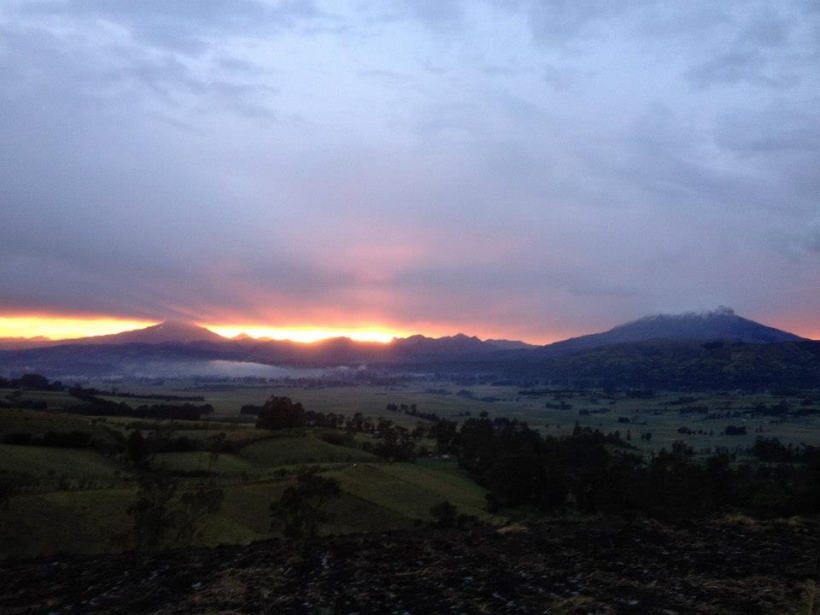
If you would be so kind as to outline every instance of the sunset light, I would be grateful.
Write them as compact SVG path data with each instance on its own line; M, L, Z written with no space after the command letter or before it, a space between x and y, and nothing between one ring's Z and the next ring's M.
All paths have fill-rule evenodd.
M72 339L113 334L144 328L157 324L159 321L145 321L111 318L113 317L87 318L52 316L0 316L0 338L46 338L52 340ZM356 341L369 342L389 343L396 337L407 337L409 333L375 328L358 328L354 329L310 327L299 328L273 327L259 325L239 326L199 324L202 326L226 338L232 338L243 333L251 337L259 339L289 340L298 342L309 343L330 338L345 337Z
M148 327L157 322L119 319L109 317L93 318L86 318L51 316L0 316L0 338L32 338L41 337L54 340L69 339L114 334L125 331Z
M205 326L209 329L227 338L232 338L243 333L253 338L262 339L266 338L278 340L289 340L299 342L309 343L331 338L345 337L356 341L369 342L390 343L395 337L406 337L408 334L370 329L332 329L310 328L301 329L297 328L278 328L254 326L245 327L237 326Z

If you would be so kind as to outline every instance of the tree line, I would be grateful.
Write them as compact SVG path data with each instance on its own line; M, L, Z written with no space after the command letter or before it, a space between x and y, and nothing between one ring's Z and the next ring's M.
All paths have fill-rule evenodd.
M409 462L417 454L422 437L434 440L436 453L453 455L470 476L488 489L487 504L489 511L528 506L548 513L572 509L586 513L643 514L659 518L698 517L741 511L760 516L783 516L820 512L820 448L784 446L778 440L761 438L750 450L753 459L739 464L723 452L703 460L695 459L694 451L681 441L646 457L616 432L608 434L579 425L567 436L544 436L521 421L501 417L491 418L484 412L459 424L442 418L409 430L381 417L374 421L357 414L347 420L308 412L288 398L271 397L259 413L258 428L279 429L315 425L371 434L376 439L369 449L387 459Z

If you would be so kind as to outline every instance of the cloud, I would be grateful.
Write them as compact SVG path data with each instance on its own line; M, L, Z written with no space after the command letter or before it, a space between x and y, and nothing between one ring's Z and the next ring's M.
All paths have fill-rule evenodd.
M445 34L450 33L461 28L465 15L464 7L461 0L405 0L398 2L371 1L359 3L359 7L364 7L367 18L378 23L390 23L402 20L410 20L421 24L428 30L437 34Z
M809 306L819 301L816 269L820 142L818 12L801 2L671 5L637 0L619 4L520 1L375 3L287 2L194 3L91 1L5 3L0 9L0 147L3 224L0 228L0 311L23 309L266 323L385 322L403 326L545 339L557 331L579 333L661 310L710 308L721 303L773 313L783 295Z
M112 3L104 0L71 0L57 4L48 1L33 3L27 8L31 14L54 15L81 20L112 22L124 28L136 38L153 46L188 54L199 54L207 51L213 46L214 40L227 35L243 38L250 36L267 36L318 19L321 15L311 0L285 0L271 4L255 0L236 0L228 4L217 0L201 0L197 2L164 2L160 0L124 0Z

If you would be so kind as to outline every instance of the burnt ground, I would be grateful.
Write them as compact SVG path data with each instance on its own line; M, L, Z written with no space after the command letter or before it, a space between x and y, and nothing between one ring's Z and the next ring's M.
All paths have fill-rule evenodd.
M772 615L792 613L801 599L801 589L808 580L819 580L820 530L817 522L737 524L715 523L669 525L644 520L630 525L608 521L551 521L524 531L499 532L491 528L334 536L314 540L302 553L286 541L267 541L245 546L94 556L70 556L33 560L0 562L0 612L6 614L41 613L215 614L296 613L337 614L459 614L595 613L600 614L713 614Z

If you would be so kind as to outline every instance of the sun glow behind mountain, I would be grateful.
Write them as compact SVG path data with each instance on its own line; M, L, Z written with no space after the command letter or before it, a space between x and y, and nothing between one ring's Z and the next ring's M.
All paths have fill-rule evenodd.
M262 339L288 340L306 343L311 343L330 338L345 337L356 341L388 343L397 337L406 337L407 334L368 328L362 329L288 328L279 328L259 326L205 326L209 329L225 337L232 338L244 334L253 338Z
M40 337L55 340L72 339L95 336L114 334L150 326L156 322L105 317L73 317L42 315L16 315L12 316L0 316L0 338L35 338Z
M120 333L144 328L158 324L156 321L144 321L107 317L91 318L32 315L15 315L11 316L0 316L0 338L44 338L52 340L67 340ZM407 337L407 333L373 327L351 328L295 327L272 327L261 325L212 325L200 322L200 325L226 338L232 338L242 334L259 339L289 340L298 342L309 343L331 338L344 337L359 341L387 343L398 337Z

